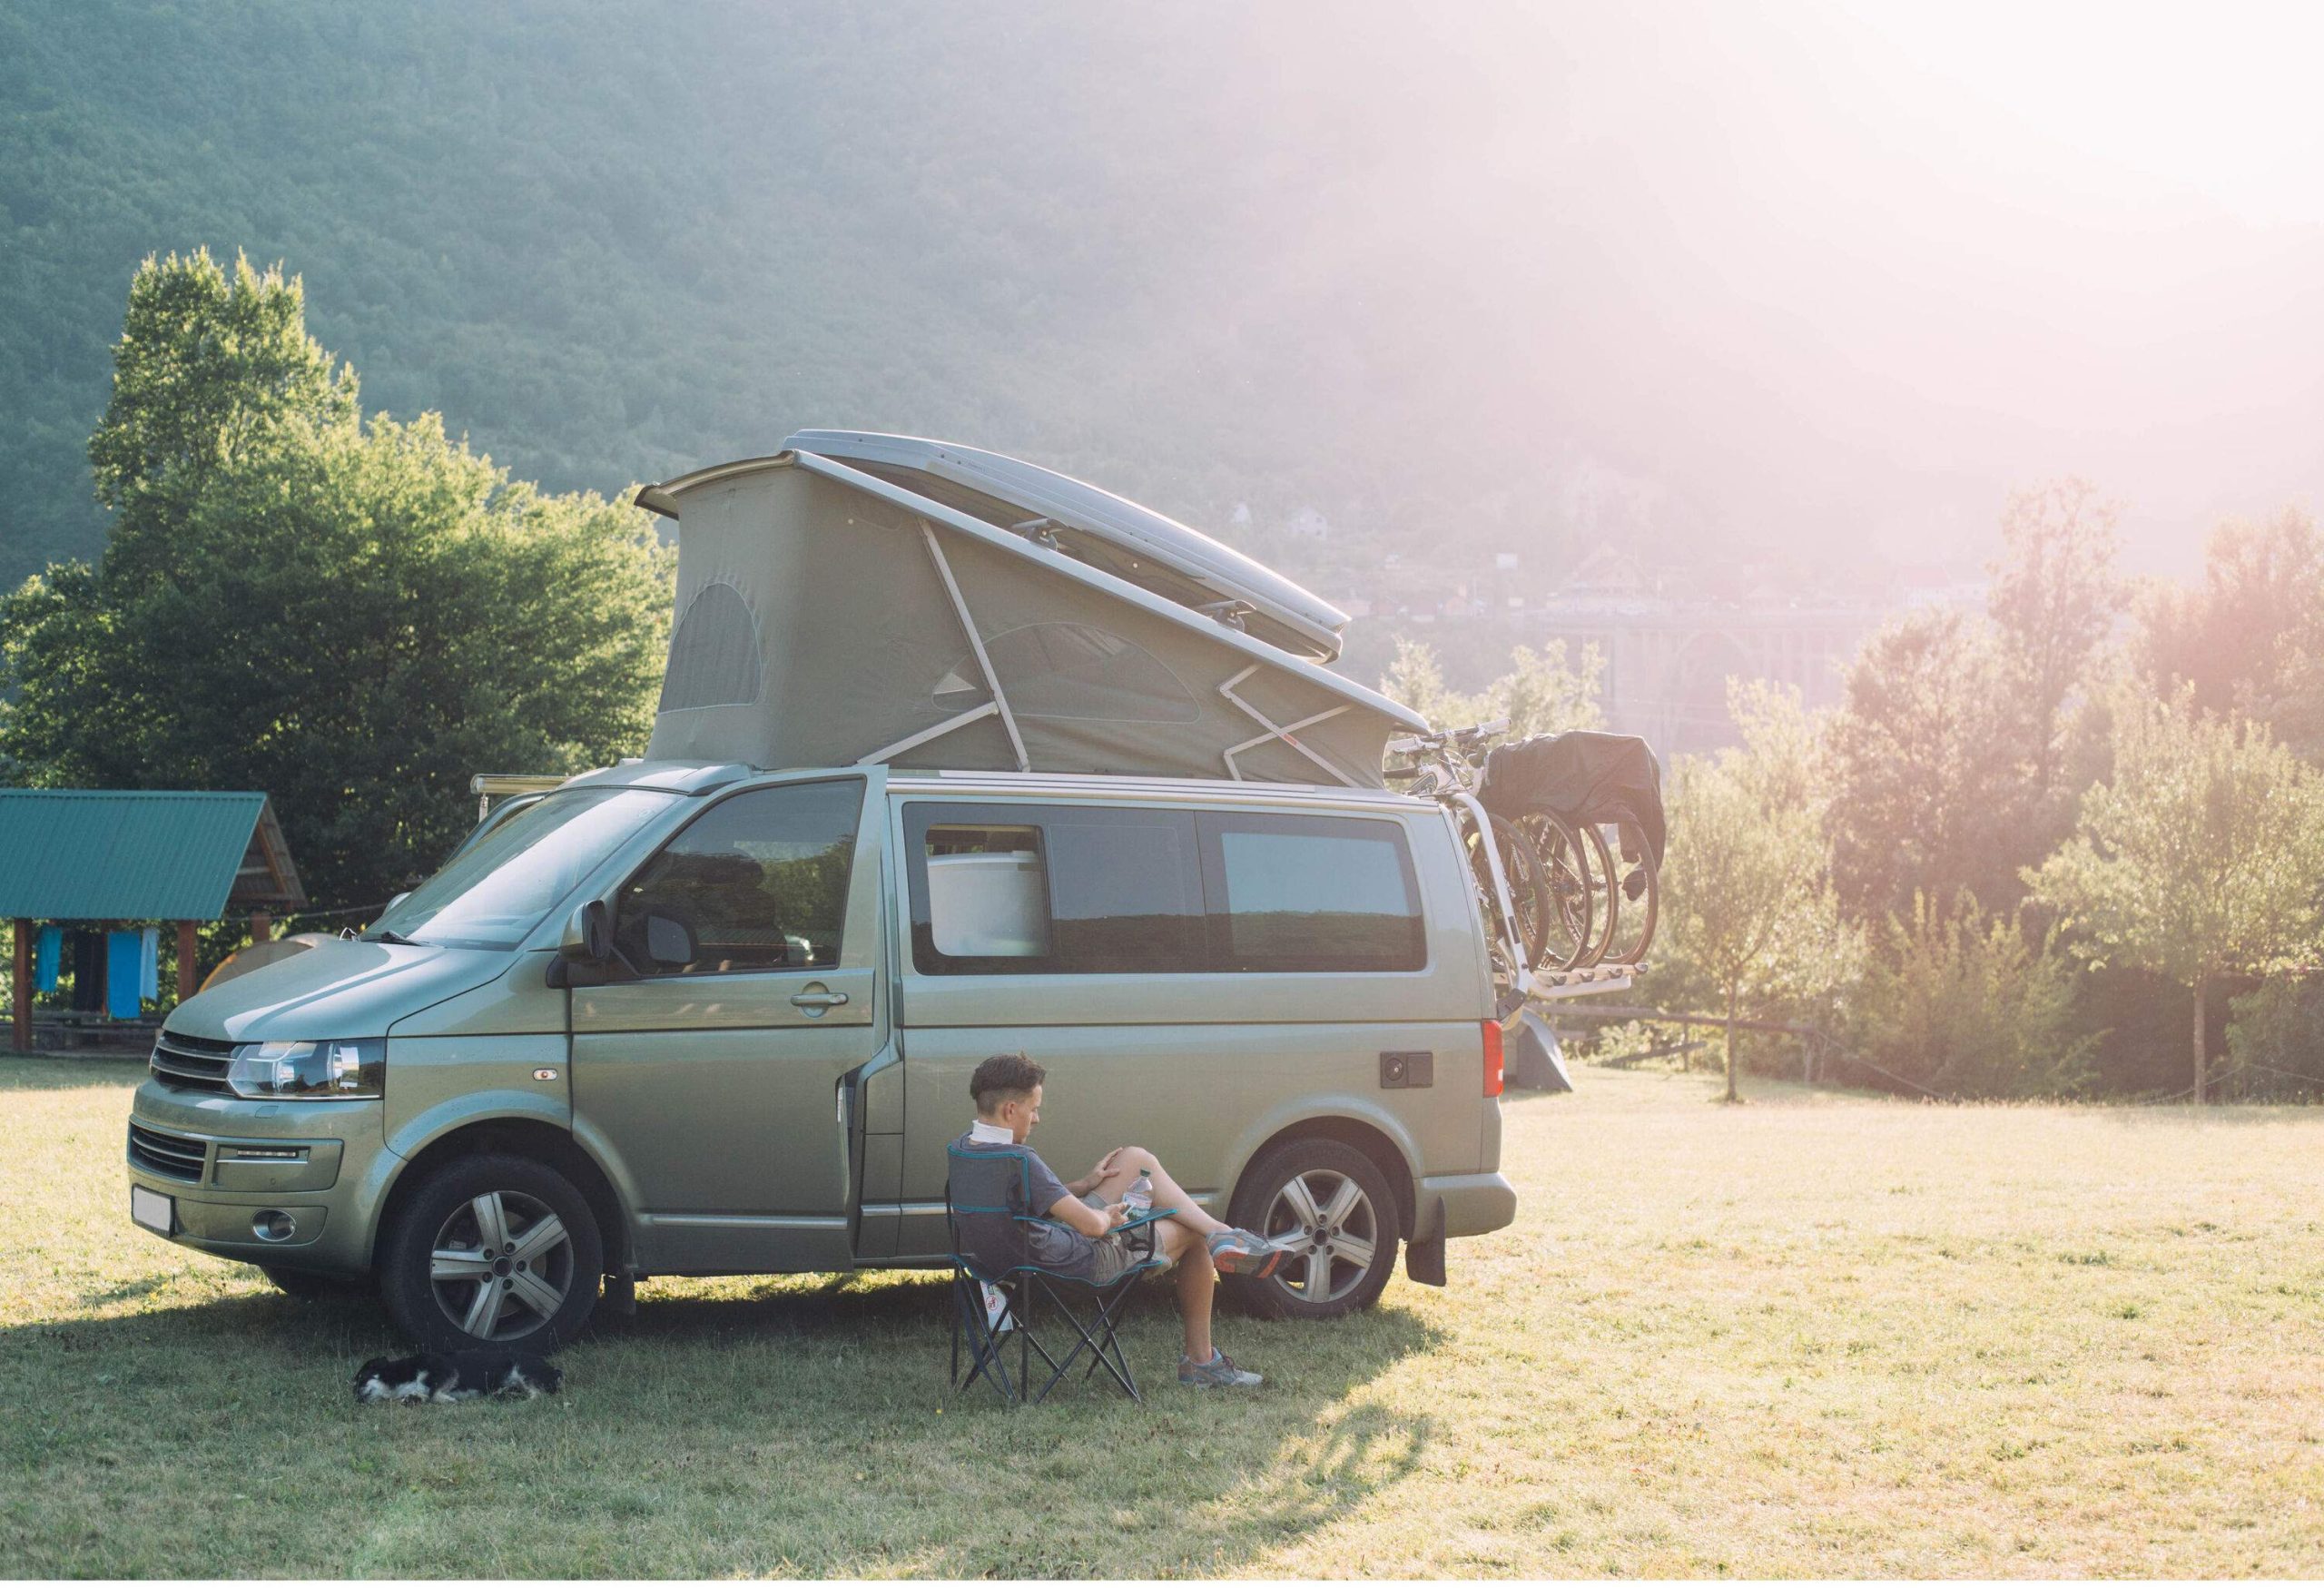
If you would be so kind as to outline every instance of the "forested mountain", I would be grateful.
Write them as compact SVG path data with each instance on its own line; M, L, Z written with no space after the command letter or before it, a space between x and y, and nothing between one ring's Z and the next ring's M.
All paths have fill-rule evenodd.
M2270 511L2324 477L2312 433L2317 215L2249 225L2124 164L1998 125L1974 90L1929 70L1926 44L1853 9L1645 11L1590 5L764 4L0 0L0 583L102 544L84 459L130 275L144 255L202 245L304 275L310 327L363 373L365 404L403 416L431 409L522 478L605 489L768 447L802 422L919 430L1021 453L1155 502L1341 593L1387 549L1467 565L1507 548L1533 574L1610 538L1650 561L1783 552L1805 578L1867 555L1983 557L2009 487L2078 469L2124 498L2132 562L2191 564L2195 535L2221 510ZM1274 534L1305 506L1334 526L1327 544Z
M1397 192L1395 104L1321 91L1289 28L1230 10L584 5L469 6L399 0L341 7L231 0L200 6L78 0L0 6L0 579L101 544L84 458L129 275L143 254L203 244L301 272L314 332L362 371L367 409L436 410L520 477L604 489L770 448L797 423L913 429L1025 452L1213 524L1246 498L1268 520L1304 506L1410 528L1477 509L1477 490L1395 455L1414 415L1450 419L1473 399L1436 351L1460 335L1443 300L1368 301L1364 291L1435 246L1410 230L1419 199Z

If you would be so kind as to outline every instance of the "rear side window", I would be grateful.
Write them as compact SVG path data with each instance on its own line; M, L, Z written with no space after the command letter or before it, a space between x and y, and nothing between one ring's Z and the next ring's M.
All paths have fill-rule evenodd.
M906 808L915 967L934 973L1168 973L1201 969L1205 935L1193 818L1185 813L1129 808L913 805Z
M1206 814L1199 818L1211 957L1216 969L1232 972L1393 972L1422 969L1426 963L1425 937L1415 878L1401 825L1393 822L1294 815Z
M911 804L905 810L915 969L938 974L1404 971L1425 967L1425 942L1413 870L1399 824L1352 818L1216 814L1151 808Z

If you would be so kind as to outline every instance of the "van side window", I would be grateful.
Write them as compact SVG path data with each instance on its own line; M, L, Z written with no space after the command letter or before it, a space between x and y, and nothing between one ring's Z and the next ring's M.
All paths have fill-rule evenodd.
M915 968L937 974L1174 972L1200 969L1204 932L1193 820L1186 813L1119 807L984 805L950 806L913 804L905 811Z
M837 964L863 784L851 779L761 788L720 800L679 833L625 883L616 899L613 936L622 957L642 977L829 966Z
M1390 821L1258 814L1205 813L1199 818L1212 967L1226 972L1383 972L1420 970L1426 965L1426 941L1414 873L1401 824Z

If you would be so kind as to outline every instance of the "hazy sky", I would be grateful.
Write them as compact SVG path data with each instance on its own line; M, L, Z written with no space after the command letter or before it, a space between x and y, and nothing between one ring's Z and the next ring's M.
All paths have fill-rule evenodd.
M1269 24L1269 52L1310 46L1279 87L1364 168L1357 191L1315 207L1315 247L1362 249L1433 284L1441 334L1473 344L1505 332L1508 440L1519 446L1536 415L1619 468L1666 484L1713 526L1752 539L1852 541L1860 529L1896 551L1981 552L2010 484L2063 471L2084 472L2126 500L2135 564L2180 571L2214 518L2316 499L2324 476L2324 6L1945 5L1606 6L1374 13L1372 27L1319 32L1314 12Z

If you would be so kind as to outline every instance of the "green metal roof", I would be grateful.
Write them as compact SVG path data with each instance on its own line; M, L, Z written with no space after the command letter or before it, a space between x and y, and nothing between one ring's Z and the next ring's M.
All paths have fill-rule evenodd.
M305 899L265 795L259 793L0 789L0 916L42 920L212 920L224 915L230 902L280 905L303 904Z

